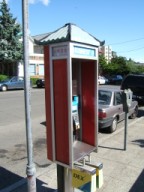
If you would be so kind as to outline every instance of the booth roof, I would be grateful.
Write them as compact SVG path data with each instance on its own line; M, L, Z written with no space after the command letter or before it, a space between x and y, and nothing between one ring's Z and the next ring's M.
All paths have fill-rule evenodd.
M55 43L66 42L68 41L81 43L89 45L92 45L97 47L104 44L104 41L100 41L93 36L88 33L74 24L68 23L62 27L53 32L44 34L43 35L35 36L34 38L36 43L42 45L52 44Z
M42 34L33 36L32 37L35 41L39 41L44 38L50 34L52 33L46 33Z

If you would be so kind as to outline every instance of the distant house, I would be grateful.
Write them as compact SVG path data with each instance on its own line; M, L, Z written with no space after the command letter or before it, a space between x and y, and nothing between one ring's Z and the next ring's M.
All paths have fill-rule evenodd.
M44 35L30 36L29 39L29 72L31 77L40 78L44 77L44 61L43 46L37 45L35 42L35 40L38 40L46 36L48 34L42 34ZM23 76L24 74L24 67L23 62L19 62L18 69L18 74L19 76Z

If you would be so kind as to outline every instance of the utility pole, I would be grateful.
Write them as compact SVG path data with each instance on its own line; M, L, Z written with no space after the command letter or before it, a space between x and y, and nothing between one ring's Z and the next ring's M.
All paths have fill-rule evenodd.
M127 136L128 122L128 112L125 112L125 123L124 136L124 149L126 152L127 146Z
M24 72L25 90L24 89L25 97L25 113L26 131L27 150L27 156L28 160L26 169L28 188L28 192L36 192L36 172L35 165L33 162L33 148L32 137L31 118L31 93L29 69L29 38L28 19L28 0L22 0L22 9L23 27L23 47L24 65Z

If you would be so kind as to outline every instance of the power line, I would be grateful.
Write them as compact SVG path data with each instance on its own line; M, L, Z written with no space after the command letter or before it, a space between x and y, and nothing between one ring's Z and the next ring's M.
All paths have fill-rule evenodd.
M140 48L134 49L126 51L121 51L117 53L123 53L135 51L139 50L144 49L144 47L142 47Z
M144 38L144 37L142 38L140 38L126 41L122 42L114 43L108 45L115 45L124 44L136 41L143 40Z

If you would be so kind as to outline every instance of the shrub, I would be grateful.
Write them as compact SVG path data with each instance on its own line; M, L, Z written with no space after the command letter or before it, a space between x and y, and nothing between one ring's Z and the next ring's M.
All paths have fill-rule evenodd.
M36 80L37 82L38 78L33 78L31 77L30 79L32 83L32 85L36 85Z
M6 80L8 77L7 75L0 74L0 81Z

